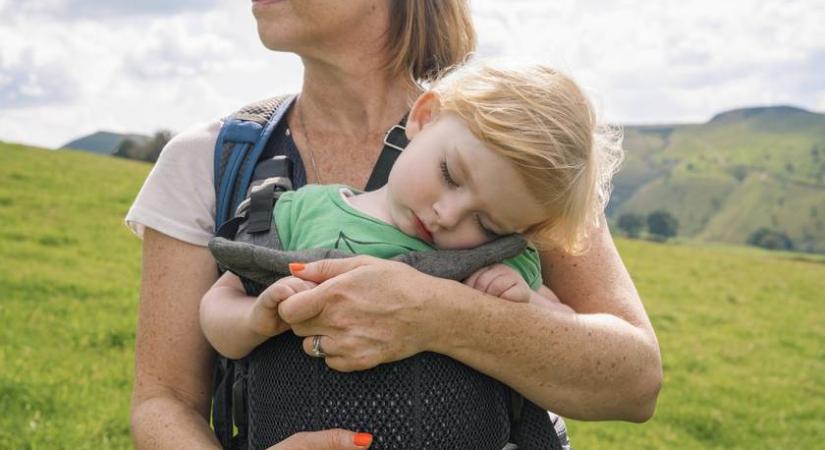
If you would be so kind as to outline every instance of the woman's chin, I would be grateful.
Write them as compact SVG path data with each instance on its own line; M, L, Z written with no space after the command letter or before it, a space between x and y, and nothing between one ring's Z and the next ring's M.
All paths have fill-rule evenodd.
M252 4L253 10L256 8L264 8L269 7L272 5L280 3L283 3L287 0L252 0Z

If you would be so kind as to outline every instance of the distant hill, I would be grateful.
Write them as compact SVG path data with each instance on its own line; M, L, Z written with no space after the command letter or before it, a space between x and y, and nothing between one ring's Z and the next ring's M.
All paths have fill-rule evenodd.
M741 109L720 113L706 123L656 126L625 126L626 163L616 178L614 193L607 213L613 219L626 212L645 213L664 208L676 216L680 223L679 234L699 240L742 244L758 228L765 227L785 232L792 240L796 248L803 251L825 252L825 115L787 106Z
M59 148L64 149L68 148L87 151L98 154L107 155L113 155L123 141L129 139L135 142L135 144L141 145L151 140L150 136L135 134L125 134L103 131L98 132L73 140L65 144Z

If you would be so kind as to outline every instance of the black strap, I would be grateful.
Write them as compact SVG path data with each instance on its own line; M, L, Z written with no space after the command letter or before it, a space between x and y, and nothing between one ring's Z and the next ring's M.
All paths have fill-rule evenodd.
M372 191L384 186L387 182L390 170L403 149L407 146L408 142L405 132L406 115L399 125L393 126L386 134L384 140L384 146L366 186L366 191Z
M267 184L253 191L250 196L250 203L247 228L248 232L255 233L269 231L271 226L272 218L272 209L274 201L275 184Z
M214 379L217 383L213 391L213 404L218 406L213 407L213 413L212 417L214 430L222 448L228 449L232 448L233 425L230 414L226 414L216 413L215 409L220 410L222 405L228 405L232 395L232 381L234 378L234 367L232 363L224 358L219 358L215 366Z
M520 435L519 430L522 420L524 404L524 397L520 394L510 387L509 391L510 397L510 442L516 442L516 437Z

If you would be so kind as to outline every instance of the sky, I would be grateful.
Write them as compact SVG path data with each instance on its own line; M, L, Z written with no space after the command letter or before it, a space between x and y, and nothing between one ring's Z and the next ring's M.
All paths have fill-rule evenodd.
M162 128L178 132L194 124L225 116L244 104L263 98L299 90L302 70L296 56L268 51L260 45L248 0L40 0L31 2L0 0L0 140L54 148L97 130L150 134ZM748 106L791 105L825 113L825 0L470 0L479 37L479 56L543 62L572 75L587 91L604 121L625 124L697 123L707 121L718 112Z

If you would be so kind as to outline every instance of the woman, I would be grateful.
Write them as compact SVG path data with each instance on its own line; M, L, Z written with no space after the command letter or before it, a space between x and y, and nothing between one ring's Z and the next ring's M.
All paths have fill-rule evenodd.
M324 352L335 355L335 370L361 370L428 350L445 354L501 381L543 407L572 418L644 421L651 417L662 376L657 340L633 285L617 253L606 225L592 230L589 252L576 257L552 251L541 254L546 285L578 314L558 314L535 307L486 301L484 295L463 285L429 277L400 264L364 257L308 264L299 276L325 285L286 301L281 312L299 334L325 336ZM474 45L474 36L464 0L402 2L383 0L259 0L252 3L262 43L272 50L293 52L301 56L305 69L303 91L287 120L309 181L365 186L382 145L384 133L406 114L409 103L421 92L412 79L430 78L440 69L461 61ZM144 260L136 354L136 374L131 425L136 448L218 448L208 422L213 354L198 325L199 300L216 279L215 264L204 244L210 238L214 199L211 177L212 152L219 122L183 133L167 147L126 220L144 236ZM332 430L296 435L273 448L284 450L311 448L356 449L353 432Z

